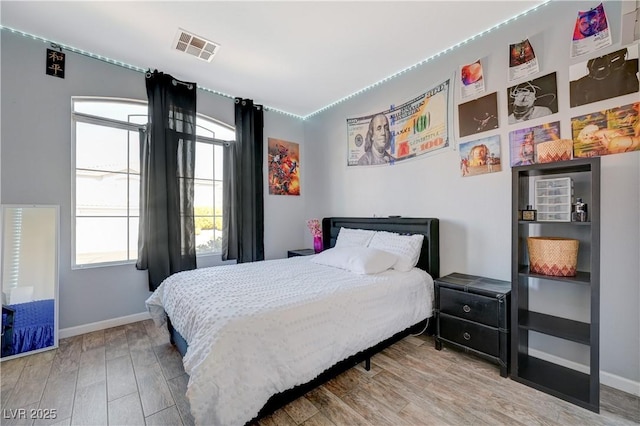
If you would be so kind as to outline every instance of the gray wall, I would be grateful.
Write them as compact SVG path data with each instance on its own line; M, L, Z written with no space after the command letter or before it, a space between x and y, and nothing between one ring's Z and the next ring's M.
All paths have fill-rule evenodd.
M0 201L4 204L60 204L60 289L60 328L63 329L145 312L144 300L150 295L147 289L147 272L136 270L134 265L125 265L71 270L72 209L71 188L73 173L71 145L71 96L104 96L146 100L144 74L72 53L67 53L65 80L45 75L46 44L2 30L1 73L2 96L1 103L1 146L2 152ZM310 195L304 191L301 197L265 196L265 254L268 259L285 257L288 249L304 247L304 200ZM267 136L274 137L300 143L304 162L303 122L278 113L265 112L265 153ZM198 90L198 111L229 124L234 125L234 105L232 100ZM199 267L221 263L219 255L198 258ZM153 64L161 70L161 64ZM251 94L237 94L247 97Z
M571 36L578 10L587 10L597 2L553 2L543 8L420 67L307 120L305 127L305 141L317 162L309 166L322 180L305 183L305 188L316 195L306 206L308 214L358 216L391 215L439 217L441 221L441 275L455 271L510 280L510 258L511 176L508 158L508 132L513 129L559 120L563 137L571 139L570 118L574 116L638 101L638 93L569 110L569 80L568 66L587 59L570 60L569 51ZM391 104L401 104L451 77L460 65L479 59L483 59L484 73L488 93L498 92L500 129L475 136L500 135L503 170L497 173L462 178L458 167L460 159L457 150L411 160L391 166L346 168L346 119L386 109ZM619 383L640 394L640 318L638 313L640 272L640 152L636 152L602 157L601 336L601 368L605 373L603 380ZM559 113L519 125L507 125L507 79L508 45L529 38L540 61L540 76L556 70L558 81ZM567 309L564 303L589 300L583 286L567 287L558 299L558 286L541 286L532 299L545 306L545 311L561 314ZM549 341L539 335L530 337L532 345L548 357L560 357L578 364L588 363L588 348L565 345L557 339ZM620 2L606 2L605 6L613 33L613 51L620 40ZM457 143L457 105L460 100L456 92L452 132L453 142ZM588 311L583 308L576 319L589 318ZM473 135L460 140L474 140Z

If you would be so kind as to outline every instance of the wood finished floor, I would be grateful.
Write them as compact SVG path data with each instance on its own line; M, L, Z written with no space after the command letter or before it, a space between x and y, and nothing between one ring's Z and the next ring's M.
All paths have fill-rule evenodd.
M442 351L435 351L432 337L422 336L406 338L373 357L370 372L358 365L260 421L257 426L284 425L630 425L640 424L640 398L603 386L601 393L601 414L595 414L500 376L497 366L478 358L445 346ZM188 379L178 353L168 342L168 333L148 320L61 340L58 349L7 361L1 363L1 425L14 425L192 425L193 421L185 395ZM56 420L10 418L19 409L56 409Z

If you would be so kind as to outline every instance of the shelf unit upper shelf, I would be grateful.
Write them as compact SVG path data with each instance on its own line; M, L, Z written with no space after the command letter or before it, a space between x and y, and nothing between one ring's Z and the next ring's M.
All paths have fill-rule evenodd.
M577 222L543 221L529 221L519 220L518 223L520 225L528 225L532 224L541 225L554 225L559 224L577 226L590 226L591 222L590 221L584 222Z
M535 273L531 273L528 265L519 265L518 271L519 275L526 276L526 277L565 282L571 283L586 284L591 284L591 273L583 271L577 271L576 276L570 277L556 276L544 275Z

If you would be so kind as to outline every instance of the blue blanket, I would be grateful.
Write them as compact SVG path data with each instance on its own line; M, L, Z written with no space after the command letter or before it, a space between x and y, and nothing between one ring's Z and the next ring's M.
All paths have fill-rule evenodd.
M11 351L11 355L43 348L53 346L54 342L54 323L55 311L53 298L25 303L10 305L7 306L15 310L14 318L13 339L13 343Z

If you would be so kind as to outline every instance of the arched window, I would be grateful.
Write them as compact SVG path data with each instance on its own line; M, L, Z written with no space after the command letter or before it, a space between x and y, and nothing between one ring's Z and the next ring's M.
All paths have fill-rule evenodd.
M72 101L73 139L72 158L75 171L72 187L74 227L73 266L77 268L136 262L137 246L139 215L140 162L139 155L139 129L147 123L147 103L133 100L101 98L73 97ZM222 193L223 159L223 142L235 140L234 128L198 113L197 118L194 208L196 232L197 255L217 253L221 252L223 198Z

